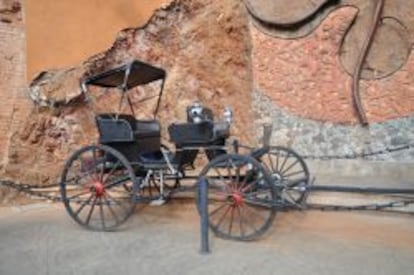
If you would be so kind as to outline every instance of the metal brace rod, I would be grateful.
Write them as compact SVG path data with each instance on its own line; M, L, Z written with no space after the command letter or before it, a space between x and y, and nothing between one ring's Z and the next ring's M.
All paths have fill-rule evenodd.
M382 194L414 194L414 189L392 188L385 188L369 187L365 187L343 186L339 186L319 185L315 185L307 187L308 191L312 191L333 192L338 192L359 193Z

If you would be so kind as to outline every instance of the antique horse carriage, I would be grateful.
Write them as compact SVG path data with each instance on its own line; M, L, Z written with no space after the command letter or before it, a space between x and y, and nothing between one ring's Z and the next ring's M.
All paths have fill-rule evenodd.
M170 141L175 147L173 151L161 143L161 128L157 116L163 90L166 74L164 70L139 61L134 61L118 68L90 77L82 82L82 90L86 98L91 99L90 86L104 89L104 95L118 89L121 93L118 112L96 114L95 119L99 136L98 144L88 145L75 152L68 160L62 173L60 185L61 194L66 210L75 221L88 229L107 231L116 229L128 219L134 211L136 203L163 204L180 191L196 190L199 177L208 182L208 219L210 227L217 236L237 240L252 240L262 235L271 225L278 210L288 207L301 207L307 195L309 180L309 171L302 158L292 150L283 147L266 145L257 149L241 145L237 141L229 142L232 114L230 109L226 109L222 119L214 119L213 111L196 103L187 108L187 122L169 124L168 131ZM134 107L137 103L130 99L130 93L140 93L141 86L158 84L161 88L157 94L153 117L149 121L135 118ZM207 164L201 169L195 167L196 157L206 155ZM130 107L130 114L122 113L123 105ZM145 97L140 102L147 102Z

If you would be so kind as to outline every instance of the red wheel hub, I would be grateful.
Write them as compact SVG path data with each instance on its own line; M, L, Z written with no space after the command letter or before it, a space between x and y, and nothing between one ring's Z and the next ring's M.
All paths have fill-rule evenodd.
M242 194L238 192L233 192L232 197L233 201L235 206L241 206L243 204L244 200Z
M95 193L95 194L97 197L101 197L103 196L105 192L105 188L103 184L100 182L94 182L93 185L93 189Z

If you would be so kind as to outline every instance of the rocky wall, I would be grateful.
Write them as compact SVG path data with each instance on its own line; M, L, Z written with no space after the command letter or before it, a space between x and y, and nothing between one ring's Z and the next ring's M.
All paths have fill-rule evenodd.
M246 10L240 1L232 0L221 1L207 0L175 0L169 5L158 10L144 26L122 30L110 50L91 57L78 67L65 70L53 70L39 74L31 83L29 93L35 107L27 117L21 129L13 132L8 151L8 164L5 168L5 175L20 181L36 184L52 183L57 181L64 163L70 154L83 145L97 141L97 135L94 124L94 112L102 112L115 111L119 98L119 93L110 93L103 97L93 90L91 104L86 105L79 89L79 81L86 77L137 59L167 69L167 78L159 114L163 129L163 141L168 143L167 126L173 122L186 120L185 107L197 99L212 108L216 116L220 116L225 106L232 106L237 116L232 132L246 143L251 143L252 135L245 129L251 129L253 124L250 105L251 99L252 81L250 55L251 44ZM142 98L138 94L132 98L140 117L151 117L155 102L138 103ZM154 93L155 86L141 88L140 94Z
M0 130L7 134L0 140L0 155L3 160L2 175L25 183L42 184L57 182L64 162L78 147L98 141L94 121L94 112L116 111L119 93L108 93L103 98L93 89L91 104L86 104L79 88L79 81L89 76L137 59L162 67L167 70L167 79L159 115L163 129L163 142L168 144L167 127L172 122L185 121L185 107L197 99L212 108L217 117L226 105L233 107L236 118L232 133L244 143L254 145L260 137L262 122L271 122L274 127L272 143L292 147L302 154L318 157L335 156L351 157L374 152L384 152L366 158L378 160L396 161L413 159L412 147L414 139L412 132L413 120L413 55L408 55L405 64L391 74L377 79L369 78L369 68L364 68L364 77L361 81L361 91L371 124L368 128L358 125L351 99L351 77L341 61L341 43L356 15L353 7L329 8L329 12L317 13L322 17L306 28L283 27L283 37L275 37L258 26L242 1L234 0L217 1L211 0L176 0L157 11L145 25L120 31L110 49L89 58L77 67L60 70L49 70L38 75L31 83L29 89L24 85L24 27L20 5L15 1L2 1L9 6L0 8L0 35L8 39L0 39L1 90L0 99L4 106L0 113ZM154 93L157 86L150 86L140 89L140 94L132 97L140 118L150 117L155 103L150 101L143 105L139 103L143 95ZM275 3L279 1L259 0L261 4ZM294 0L291 5L305 1ZM369 6L360 6L365 11Z

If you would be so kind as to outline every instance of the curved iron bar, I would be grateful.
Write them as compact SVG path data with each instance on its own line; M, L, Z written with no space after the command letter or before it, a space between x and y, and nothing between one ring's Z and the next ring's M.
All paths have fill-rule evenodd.
M380 22L381 16L384 6L385 0L377 0L373 17L369 32L365 40L359 55L357 61L353 75L352 89L353 101L355 108L357 112L360 123L365 126L369 124L364 107L361 100L361 96L359 86L362 70L369 52L371 48L373 42Z

